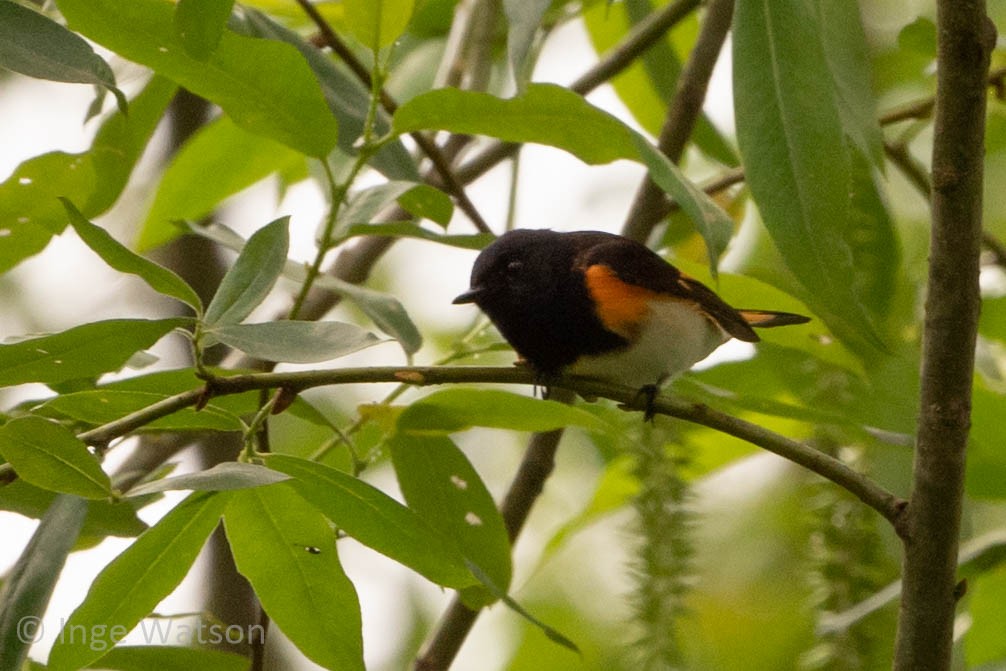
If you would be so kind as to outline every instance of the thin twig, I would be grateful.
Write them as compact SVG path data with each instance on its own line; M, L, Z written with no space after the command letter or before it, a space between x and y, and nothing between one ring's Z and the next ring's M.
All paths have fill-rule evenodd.
M455 175L448 161L437 146L424 134L416 132L410 135L425 155L429 158L444 186L454 197L458 204L479 231L491 233L491 229L468 196L462 184ZM333 50L368 90L373 86L371 74L344 42L337 35L328 23L309 0L296 0L302 9L316 25L326 45ZM379 90L379 101L383 109L390 114L394 114L398 104L382 86Z

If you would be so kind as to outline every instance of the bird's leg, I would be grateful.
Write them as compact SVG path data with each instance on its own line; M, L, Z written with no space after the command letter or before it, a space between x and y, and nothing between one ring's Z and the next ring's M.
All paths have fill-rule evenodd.
M645 399L644 416L644 422L652 422L656 414L655 405L655 400L659 393L659 384L650 384L642 386L637 393L637 398L642 395Z

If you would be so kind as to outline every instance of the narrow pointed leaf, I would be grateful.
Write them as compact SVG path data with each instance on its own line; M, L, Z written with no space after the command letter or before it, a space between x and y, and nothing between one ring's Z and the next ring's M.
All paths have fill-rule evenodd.
M745 112L737 116L739 145L744 159L747 181L766 225L787 266L808 291L808 299L816 310L834 317L875 347L883 347L849 279L855 275L849 243L843 236L850 208L851 163L828 63L822 46L820 21L806 3L778 3L767 0L739 3L734 18L733 58L735 107Z
M680 170L638 133L613 116L591 105L579 95L557 85L535 84L528 86L524 93L511 99L502 99L488 94L452 89L440 89L417 96L400 107L394 117L394 129L398 132L422 130L448 130L454 132L486 135L513 142L534 142L563 149L589 164L604 164L620 159L632 160L647 166L654 181L677 200L705 240L713 268L733 228L733 220L704 193L682 175Z
M224 29L217 47L205 61L193 58L175 31L173 3L157 0L133 0L123 3L113 0L58 0L57 4L71 28L128 59L146 66L220 106L239 125L252 132L268 136L309 156L324 157L336 145L337 123L325 103L316 79L300 54L289 46L275 41L248 38Z
M109 66L84 39L42 14L11 1L3 0L0 4L0 67L32 77L60 82L94 84L112 92L122 113L126 112L127 104L126 97L116 86L114 74Z
M300 363L314 363L334 359L381 342L376 336L356 325L341 322L325 321L304 321L288 320L283 321L249 324L235 324L216 327L208 331L218 340L256 358L269 361Z
M132 497L174 490L221 491L258 487L272 484L289 479L289 476L254 464L235 462L224 462L206 470L152 481L136 486L127 492L127 496Z
M444 226L448 224L453 213L453 205L449 197L441 191L427 185L404 181L390 181L355 193L349 200L347 207L339 213L337 223L338 229L344 229L353 224L365 224L373 222L381 210L391 203L397 201L402 208L417 216L429 219Z
M391 295L344 281L329 275L321 275L316 280L316 285L343 296L353 302L383 332L396 339L407 354L413 354L421 347L423 340L416 326L399 300ZM234 250L241 250L245 243L241 237L232 230L224 226L215 224L207 227L188 226L193 233L206 237ZM283 267L283 276L298 282L303 282L307 276L303 265L288 260Z
M251 236L241 251L234 265L226 274L205 313L204 320L208 327L236 324L240 322L265 299L281 273L286 262L289 243L288 217L283 217L270 223Z
M7 574L0 593L0 657L9 669L19 669L26 658L32 637L38 632L25 630L25 622L40 622L45 612L57 580L69 553L75 543L82 528L88 509L88 503L79 497L62 495L56 498L43 517L20 557Z
M447 235L436 233L411 222L404 221L375 224L354 224L349 226L344 233L344 237L373 236L405 237L418 239L468 250L480 251L493 241L496 237L491 233L459 234Z
M461 450L447 436L410 434L398 431L389 441L392 460L401 490L409 506L444 537L452 539L463 556L484 572L502 594L508 590L512 571L509 540L503 519L486 486ZM483 587L465 589L461 592L469 606L486 605L496 598Z
M507 49L510 66L516 81L521 82L524 67L537 30L545 13L551 5L551 0L503 0L503 8L508 23L507 40Z
M55 384L71 380L95 377L104 373L119 370L133 354L150 346L170 331L191 323L185 319L139 320L121 319L89 323L55 334L37 337L10 344L0 345L0 386L37 382Z
M265 458L269 467L294 477L293 487L341 529L361 543L401 563L440 585L458 589L476 584L459 550L411 509L404 506L380 490L357 478L322 464L284 455L272 454Z
M339 130L338 146L347 156L354 156L359 152L358 140L362 134L368 108L369 90L345 69L338 67L330 57L318 49L299 34L276 22L268 16L249 7L244 6L245 26L251 35L285 42L295 47L307 61L320 83L325 100L338 121ZM390 179L416 180L420 177L415 160L400 140L387 142L370 160L370 165ZM379 107L374 122L374 129L378 135L384 136L390 128L389 118Z
M104 229L87 220L76 206L68 199L60 198L69 216L70 223L80 238L110 266L116 270L138 276L156 291L184 302L198 312L202 310L201 300L193 288L174 272L133 252L117 241Z
M578 408L553 401L538 399L499 390L454 388L435 392L413 403L403 412L398 421L398 430L408 432L437 432L450 433L476 426L500 428L524 431L546 431L569 426L579 426L598 431L611 430L609 426L596 416Z
M539 628L551 640L574 652L579 652L578 646L570 639L557 630L535 617L519 603L496 586L486 573L474 564L469 564L470 569L489 590L492 594L509 608L533 625Z
M358 597L339 560L334 535L325 517L285 482L272 486L234 492L224 520L228 540L239 572L247 578L269 617L308 658L326 668L344 671L363 671L362 628Z
M870 70L870 50L862 24L858 3L832 2L825 0L815 0L812 4L818 13L818 20L821 27L822 45L836 98L837 107L844 132L863 156L868 158L875 167L883 166L883 140L872 90L872 74Z
M84 636L60 636L50 653L48 667L53 671L70 671L88 666L100 657L156 607L158 603L174 590L187 573L209 535L217 525L227 502L227 493L195 493L174 508L103 569L91 586L84 600L65 623L64 631L87 632Z
M82 442L66 427L36 416L27 416L12 420L0 427L0 452L26 482L53 491L94 499L106 498L111 495L111 482L96 459Z

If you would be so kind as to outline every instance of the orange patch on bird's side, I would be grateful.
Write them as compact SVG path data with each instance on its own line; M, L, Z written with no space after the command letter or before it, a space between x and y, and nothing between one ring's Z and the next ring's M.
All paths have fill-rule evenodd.
M632 337L641 325L649 310L650 301L659 298L660 294L648 289L622 281L612 269L607 266L598 264L590 266L585 270L585 280L588 291L594 303L597 316L605 327L621 336Z

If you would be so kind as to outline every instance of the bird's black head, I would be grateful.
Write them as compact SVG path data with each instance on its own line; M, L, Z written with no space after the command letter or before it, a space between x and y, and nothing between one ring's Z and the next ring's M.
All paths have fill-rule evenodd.
M576 255L598 237L608 234L582 233L572 234L541 230L518 229L504 234L481 252L473 267L469 289L453 300L454 304L475 303L486 313L509 343L539 372L556 373L584 353L587 346L612 347L621 341L615 334L605 333L595 315L580 272L574 268Z
M475 303L490 316L526 310L529 303L547 301L553 284L550 280L561 267L569 268L572 263L572 249L565 242L562 235L551 231L519 229L504 234L481 252L473 267L469 290L454 299L454 304Z

